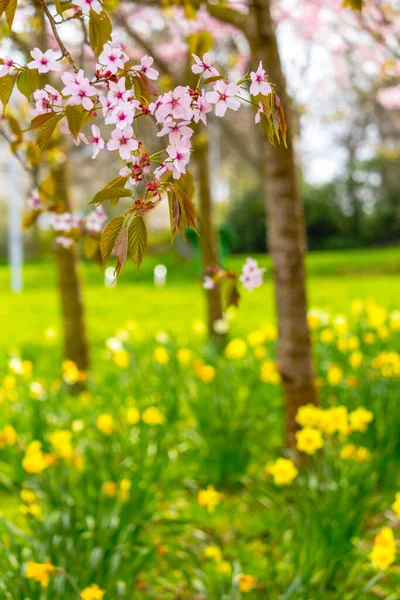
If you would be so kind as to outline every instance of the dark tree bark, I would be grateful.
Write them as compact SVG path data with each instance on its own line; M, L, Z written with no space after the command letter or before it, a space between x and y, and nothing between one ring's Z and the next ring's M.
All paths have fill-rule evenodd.
M209 145L207 133L198 134L197 130L193 138L194 157L197 173L197 184L199 203L198 211L201 255L204 274L206 274L206 267L218 267L219 263L218 258L217 241L217 237L214 225L210 178L209 157ZM226 340L226 335L217 333L214 328L214 323L223 317L223 312L220 286L216 285L213 290L205 290L207 306L207 317L209 334L211 339L219 345L223 345Z
M79 274L79 259L75 248L67 249L59 247L55 251L58 273L59 291L60 295L64 334L64 353L66 358L75 362L80 370L86 371L89 367L89 355L85 324L81 285ZM55 196L59 202L65 206L65 210L69 209L69 198L67 162L63 162L51 169L51 176L56 181Z
M286 418L285 423L286 442L289 449L295 452L296 444L295 434L298 428L295 418L298 408L306 403L319 404L314 379L311 345L307 317L305 262L306 243L303 212L298 185L292 134L293 121L290 102L286 90L286 85L279 54L274 24L272 20L269 0L253 0L246 29L247 36L250 43L252 56L252 67L256 68L261 60L280 97L288 124L287 149L281 144L273 148L264 136L262 142L263 183L266 207L269 249L272 258L278 326L277 360L285 401Z

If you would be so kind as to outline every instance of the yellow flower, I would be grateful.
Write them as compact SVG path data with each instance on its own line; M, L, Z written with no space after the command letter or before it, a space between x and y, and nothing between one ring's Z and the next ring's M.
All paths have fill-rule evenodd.
M373 413L363 407L359 407L359 408L349 414L349 418L350 424L352 430L362 432L366 431L368 424L373 421L374 417Z
M331 386L335 386L340 384L342 382L343 378L343 371L340 366L339 366L335 364L331 364L329 367L327 377L328 382Z
M269 463L266 467L266 473L273 475L274 483L279 486L290 485L297 476L298 475L298 471L294 464L292 460L287 459L283 458L279 458L273 463Z
M333 407L325 411L325 423L324 430L329 436L337 432L343 435L348 435L350 431L347 408L344 406L336 406L338 407Z
M190 349L186 348L180 348L177 353L177 357L179 362L182 366L186 366L190 363L192 356L192 352Z
M249 333L247 337L248 342L251 347L254 348L260 346L266 341L267 337L264 331L260 330L256 330L254 331Z
M222 561L222 553L221 549L217 546L207 546L204 551L204 556L207 558L212 559L218 562Z
M353 315L358 316L361 314L364 308L364 304L362 300L358 299L356 299L352 302L351 307L351 311Z
M114 427L114 423L112 415L108 413L104 413L100 415L99 415L97 419L96 424L97 428L105 435L110 435L113 431Z
M105 591L100 589L98 585L93 583L90 587L86 587L80 594L80 596L81 600L102 600L105 594Z
M36 494L32 490L24 489L20 491L20 496L22 500L25 504L33 504L36 500Z
M102 489L105 494L109 497L115 497L117 492L117 484L114 482L108 481L110 482L104 482L102 486Z
M324 329L320 334L320 338L321 342L325 344L329 344L333 341L334 337L334 333L331 328L330 330L328 327L328 329Z
M21 505L20 507L20 511L24 516L28 516L33 517L39 519L42 515L42 510L39 504L33 503L32 503L28 505Z
M169 360L169 355L165 347L160 345L156 347L156 348L153 355L154 360L161 365L165 365L168 364Z
M384 526L375 538L373 547L369 557L374 566L380 569L385 569L391 565L396 559L396 544L392 529Z
M370 451L366 448L362 446L357 449L357 450L355 458L357 462L363 462L367 461L370 456Z
M146 424L151 425L161 425L165 423L166 419L162 414L157 407L150 407L143 411L142 419Z
M391 313L389 323L390 328L394 331L399 331L400 329L400 311L395 311Z
M210 383L215 378L216 372L214 368L210 365L199 362L200 363L196 363L195 368L197 376L205 383Z
M245 574L238 574L235 579L236 581L239 585L239 589L240 591L245 593L249 592L254 588L255 584L255 579L253 576Z
M264 360L265 359L267 355L267 351L265 347L263 346L256 346L258 347L254 348L254 357L260 360Z
M72 433L67 430L61 430L52 433L49 437L50 442L55 452L62 458L66 460L71 459L73 455L73 450L71 442L72 437Z
M392 509L399 518L400 518L400 492L397 492L395 496L395 501L392 505Z
M374 343L376 338L374 334L370 332L368 332L363 335L363 340L368 344L372 344Z
M324 442L320 431L314 428L306 427L296 433L297 449L310 455L314 454L316 451L324 446Z
M32 441L28 446L23 460L22 465L25 471L32 474L36 474L42 472L49 464L48 457L42 452L41 447L41 443L38 441Z
M296 422L303 427L313 427L318 428L322 427L325 421L324 411L321 408L309 403L309 404L301 406L298 410L296 416Z
M218 562L215 569L218 573L225 574L230 574L232 569L231 565L229 562L222 560Z
M120 495L119 497L121 501L126 501L129 499L131 487L131 481L128 479L122 479L119 484L120 490Z
M340 453L340 457L344 459L356 458L357 449L355 445L353 444L349 444L345 446L344 446Z
M222 498L222 494L216 491L213 485L208 485L207 489L198 491L198 504L201 506L205 506L210 513L214 512L216 506L220 503Z
M2 448L8 445L12 446L13 445L17 442L18 437L16 432L14 428L10 425L6 425L0 433L0 448Z
M30 561L26 568L25 574L28 579L32 579L40 584L43 589L48 587L50 577L57 572L57 568L53 566L48 559L44 564L37 563Z
M265 361L261 366L261 372L260 376L262 381L266 383L271 383L275 384L279 383L280 378L277 369L276 363L273 361Z
M113 353L112 358L114 362L118 367L122 368L126 368L129 366L130 362L129 354L126 350L122 349Z
M3 387L8 391L11 391L15 389L17 382L16 378L12 375L9 375L5 376L2 382Z
M225 356L229 359L234 360L240 359L244 357L247 351L247 345L245 341L241 339L237 338L230 341L227 345L224 352Z
M349 357L349 363L351 367L355 369L359 367L362 363L363 359L363 354L359 351L354 351Z
M126 416L128 424L132 425L137 424L140 420L140 411L135 407L130 407L132 408L128 408L126 412Z
M80 381L81 379L81 374L78 368L76 363L70 360L65 360L62 365L63 377L64 380L67 384L72 385Z

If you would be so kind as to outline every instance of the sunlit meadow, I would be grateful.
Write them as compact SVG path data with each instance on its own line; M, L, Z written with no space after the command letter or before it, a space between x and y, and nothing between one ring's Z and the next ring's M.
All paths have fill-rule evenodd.
M0 478L1 491L0 584L1 598L60 599L142 598L221 599L258 598L313 599L399 598L400 580L396 553L400 512L398 465L400 453L400 414L397 407L400 371L400 313L381 302L354 299L341 315L321 308L310 309L308 317L315 346L315 369L323 408L303 406L298 413L297 447L308 457L302 469L282 451L282 401L275 361L276 329L272 319L231 339L221 357L207 344L205 323L197 319L181 330L150 332L134 318L122 323L113 336L103 340L95 372L89 378L68 360L59 368L55 330L43 323L41 350L20 347L10 351L1 377ZM228 310L227 318L233 330L240 311ZM87 386L80 393L69 394L70 385L81 382Z

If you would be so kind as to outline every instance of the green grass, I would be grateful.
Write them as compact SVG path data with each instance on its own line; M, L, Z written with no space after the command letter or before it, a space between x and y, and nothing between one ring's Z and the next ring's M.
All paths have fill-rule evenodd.
M204 317L204 299L201 288L198 261L181 261L172 253L161 257L150 256L145 259L140 277L129 265L118 284L118 288L106 289L103 285L103 275L98 268L90 264L83 264L84 296L90 342L96 347L100 345L129 319L138 320L149 334L165 329L178 333L187 330L193 320ZM311 253L307 259L309 304L338 312L347 311L353 298L373 298L384 302L388 307L395 308L398 304L398 292L400 285L400 248L389 249ZM3 291L0 312L2 327L0 349L7 350L13 346L41 344L44 329L51 326L59 330L60 318L55 266L52 262L27 264L24 269L24 290L20 295L9 292L9 272L6 266L0 266L0 286ZM252 293L243 292L241 304L233 330L239 333L254 328L261 322L274 320L274 296L269 259L261 254L258 258L261 265L268 267L263 288ZM165 288L155 288L152 282L153 268L159 261L168 266L168 282ZM234 256L225 261L230 268L240 269L246 257Z

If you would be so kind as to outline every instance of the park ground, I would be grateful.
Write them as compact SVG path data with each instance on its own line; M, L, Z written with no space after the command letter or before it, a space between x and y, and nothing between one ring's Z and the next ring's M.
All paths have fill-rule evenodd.
M1 305L0 368L0 598L6 600L238 600L400 600L400 413L398 409L400 372L400 248L383 249L310 254L307 260L310 319L316 380L322 408L306 407L299 413L297 447L309 457L299 470L285 449L283 435L283 403L275 361L276 329L270 264L265 256L256 257L266 269L265 284L251 293L243 292L240 307L230 315L230 341L222 354L207 343L204 322L204 299L198 265L170 255L146 257L140 277L129 266L115 289L104 287L102 272L91 265L82 265L84 296L93 364L89 377L70 362L62 362L62 340L55 268L51 261L25 264L23 293L10 293L8 267L0 266ZM153 267L161 262L169 268L166 287L153 286ZM246 256L233 256L226 259L226 266L240 270Z

